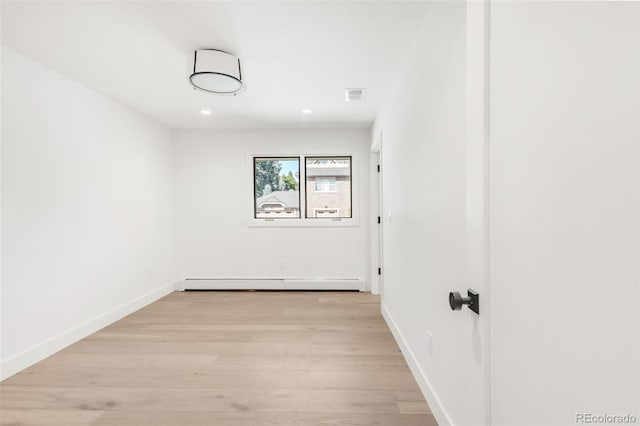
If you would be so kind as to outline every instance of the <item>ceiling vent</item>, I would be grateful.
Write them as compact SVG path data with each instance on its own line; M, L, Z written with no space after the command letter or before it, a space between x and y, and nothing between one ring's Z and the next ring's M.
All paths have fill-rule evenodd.
M352 101L359 101L363 100L365 92L365 88L348 88L350 89L345 89L345 101L349 102Z

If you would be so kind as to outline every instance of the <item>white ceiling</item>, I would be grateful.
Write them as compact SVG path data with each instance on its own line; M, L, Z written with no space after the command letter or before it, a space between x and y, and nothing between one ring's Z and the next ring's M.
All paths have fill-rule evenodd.
M389 1L185 2L129 2L111 1L51 2L1 2L1 37L2 43L172 128L224 128L307 127L366 127L370 125L426 13L427 3L422 1ZM193 67L193 51L199 48L216 48L228 51L241 58L247 89L236 97L212 95L192 90L187 78ZM344 102L344 88L367 88L365 100L361 102ZM198 112L205 107L213 113L205 117ZM303 108L312 108L313 114L300 114Z

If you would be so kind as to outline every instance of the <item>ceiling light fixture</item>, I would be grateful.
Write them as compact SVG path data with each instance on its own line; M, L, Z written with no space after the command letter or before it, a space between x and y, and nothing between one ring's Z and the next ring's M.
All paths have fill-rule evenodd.
M199 112L203 115L210 115L211 113L211 111L207 109L203 109Z
M216 49L203 49L194 51L194 61L193 72L189 78L192 85L197 89L210 93L224 95L235 95L242 91L245 87L243 82L239 57L238 58L227 52Z
M308 108L305 108L304 110L303 108L301 112L304 114L311 114L312 112L312 110Z

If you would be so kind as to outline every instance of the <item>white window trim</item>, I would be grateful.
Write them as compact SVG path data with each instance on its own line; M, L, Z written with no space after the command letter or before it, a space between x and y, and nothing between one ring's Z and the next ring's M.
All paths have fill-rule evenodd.
M272 152L268 153L260 152L247 152L246 159L246 171L248 202L248 227L267 227L286 228L309 227L360 227L360 204L358 154L342 152L337 153L315 152L314 151L302 153ZM298 157L300 161L300 218L274 218L270 219L254 217L254 162L254 157L274 157L283 158ZM305 165L306 157L351 157L351 188L352 218L306 218L306 184Z

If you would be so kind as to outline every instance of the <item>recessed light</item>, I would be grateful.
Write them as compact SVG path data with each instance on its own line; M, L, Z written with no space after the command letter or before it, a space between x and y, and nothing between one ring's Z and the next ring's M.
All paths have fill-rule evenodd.
M203 109L199 112L203 115L210 115L211 113L211 111L207 109Z
M303 108L301 112L304 114L311 114L312 112L312 110L308 108L305 108L304 110Z

